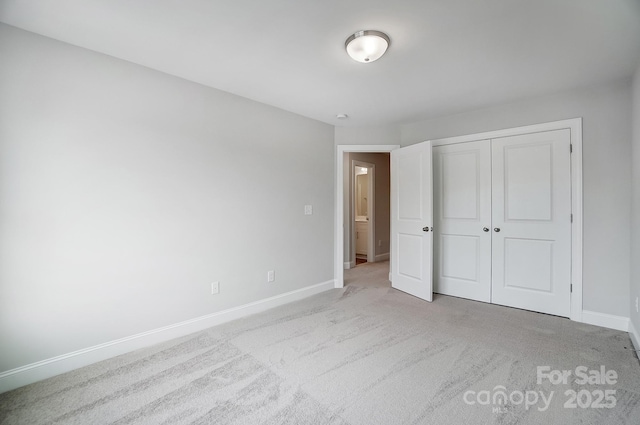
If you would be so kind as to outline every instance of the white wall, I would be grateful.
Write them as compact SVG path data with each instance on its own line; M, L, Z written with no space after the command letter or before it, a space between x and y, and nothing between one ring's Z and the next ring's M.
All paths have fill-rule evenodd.
M606 84L557 94L431 120L401 125L401 144L405 146L426 140L462 135L579 117L583 117L584 228L584 278L583 309L620 316L629 317L630 246L631 142L631 81L627 79Z
M635 73L633 84L633 113L632 117L633 129L632 158L632 236L631 275L630 308L631 313L630 318L636 333L640 333L640 313L636 311L636 298L640 296L640 64ZM640 343L640 335L636 334L636 343ZM640 350L640 345L635 348Z
M335 145L398 145L400 142L400 126L379 126L377 127L335 127Z
M0 372L51 357L333 279L333 200L334 127L109 57L0 24L0 296ZM220 295L210 296L210 281L220 280ZM277 282L266 284L266 271L275 269ZM313 204L313 216L303 216L304 204Z

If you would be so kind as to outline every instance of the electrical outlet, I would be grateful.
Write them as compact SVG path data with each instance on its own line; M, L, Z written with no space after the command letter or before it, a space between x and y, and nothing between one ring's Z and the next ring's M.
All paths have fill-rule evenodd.
M267 282L274 282L275 280L275 271L273 270L271 270L267 272Z
M313 213L313 209L312 205L305 205L304 208L304 214L307 215L312 215Z
M212 295L219 294L219 282L217 281L211 283L211 293Z

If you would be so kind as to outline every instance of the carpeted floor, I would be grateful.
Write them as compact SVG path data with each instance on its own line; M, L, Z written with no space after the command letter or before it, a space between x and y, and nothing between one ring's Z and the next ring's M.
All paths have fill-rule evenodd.
M438 295L431 304L389 288L387 262L364 264L345 272L346 287L172 341L118 357L0 395L0 424L341 424L640 424L640 365L626 333L573 322L566 319ZM615 384L610 371L609 383L581 384L575 370L582 365L587 371L612 370L618 375ZM543 377L538 383L537 367L571 371L566 384Z

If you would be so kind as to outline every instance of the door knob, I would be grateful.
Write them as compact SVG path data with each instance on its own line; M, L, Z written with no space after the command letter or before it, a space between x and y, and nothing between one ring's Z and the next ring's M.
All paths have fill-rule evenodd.
M498 227L494 228L495 233L496 232L500 232L500 228L496 228Z
M486 227L483 227L482 231L483 230L485 232L489 232L490 229Z
M421 229L425 232L429 232L429 227L427 226L428 227L424 227Z

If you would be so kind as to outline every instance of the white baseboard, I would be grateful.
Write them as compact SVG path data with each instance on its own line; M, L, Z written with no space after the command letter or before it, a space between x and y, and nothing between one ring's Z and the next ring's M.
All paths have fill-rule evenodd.
M354 267L355 267L355 262L344 262L344 267L342 267L346 270L350 269Z
M385 253L383 254L379 254L375 256L375 260L376 262L381 261L385 261L389 260L389 253Z
M627 332L629 329L630 320L626 317L619 316L596 312L584 310L582 312L582 322L588 324L600 326L608 328Z
M637 330L634 326L632 321L630 319L629 324L629 326L628 331L633 344L635 348L636 352L640 351L640 335ZM640 354L639 352L639 356L640 358Z
M0 393L4 392L85 366L142 348L183 336L250 315L262 312L269 309L314 295L335 288L334 280L324 282L247 304L148 331L51 358L0 373Z

